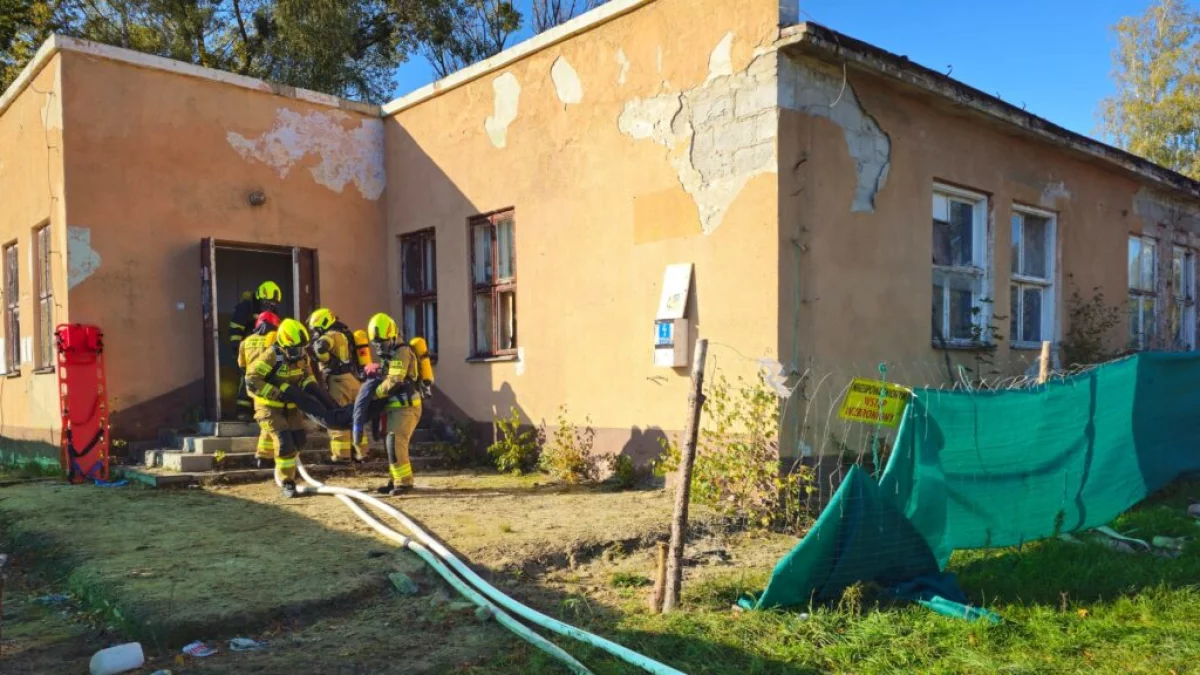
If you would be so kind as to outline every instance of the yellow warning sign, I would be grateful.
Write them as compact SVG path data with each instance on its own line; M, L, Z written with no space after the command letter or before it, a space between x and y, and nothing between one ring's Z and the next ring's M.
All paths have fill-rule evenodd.
M897 427L912 394L909 389L896 385L883 382L856 378L851 383L839 413L839 417L846 420Z

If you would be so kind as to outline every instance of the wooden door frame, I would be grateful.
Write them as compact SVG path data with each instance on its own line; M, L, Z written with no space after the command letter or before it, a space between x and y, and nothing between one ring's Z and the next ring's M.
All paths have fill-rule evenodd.
M316 249L293 246L275 245L202 238L200 246L202 327L204 338L204 369L205 407L208 420L221 421L221 403L218 355L220 351L220 326L217 322L217 300L218 296L216 254L220 249L286 255L292 259L292 279L291 290L294 315L303 322L301 297L311 294L311 303L314 309L320 305L318 253ZM302 264L302 259L307 255L311 255L311 264ZM311 275L311 279L304 280L305 270Z

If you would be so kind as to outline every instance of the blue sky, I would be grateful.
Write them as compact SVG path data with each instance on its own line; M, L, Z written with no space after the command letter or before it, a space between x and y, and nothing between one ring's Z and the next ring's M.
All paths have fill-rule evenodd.
M1116 42L1111 29L1122 16L1142 14L1150 0L1008 0L1001 2L945 0L800 0L803 19L816 21L828 27L902 55L931 68L943 71L953 65L952 77L995 95L1079 133L1094 135L1096 124L1095 111L1100 100L1114 91L1111 82L1111 53ZM397 96L432 82L434 74L422 56L415 56L397 70ZM517 0L518 7L528 15L528 0ZM509 44L514 44L529 35L527 29Z

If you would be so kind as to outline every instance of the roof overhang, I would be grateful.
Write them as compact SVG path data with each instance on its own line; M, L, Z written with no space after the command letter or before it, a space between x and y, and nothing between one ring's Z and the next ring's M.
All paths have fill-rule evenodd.
M908 58L855 39L812 22L806 22L783 29L777 48L785 54L803 55L845 66L849 69L878 76L911 90L917 90L944 100L956 107L1005 126L1021 134L1074 152L1109 165L1160 188L1185 195L1194 200L1200 200L1200 182L1135 155L1056 125L1049 121L941 73L912 62Z
M56 34L50 36L40 47L34 56L0 98L0 114L3 114L40 73L45 66L60 52L71 52L122 63L144 69L168 72L307 102L318 105L378 117L382 114L379 106L345 99L313 91L275 83L122 48Z

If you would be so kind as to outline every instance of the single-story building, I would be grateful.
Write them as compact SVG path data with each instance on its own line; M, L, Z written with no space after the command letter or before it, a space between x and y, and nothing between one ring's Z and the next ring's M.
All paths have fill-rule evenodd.
M356 326L385 308L436 351L438 411L490 430L492 419L515 408L528 421L554 424L559 412L596 430L596 450L646 456L685 424L691 341L710 339L710 365L731 378L765 375L784 392L806 392L815 373L872 376L878 363L893 364L892 378L916 385L952 382L982 341L999 371L1024 371L1044 341L1060 344L1070 325L1072 291L1102 292L1122 322L1107 329L1107 342L1145 348L1196 348L1195 253L1200 244L1200 183L1069 130L933 70L813 23L798 23L797 0L613 0L578 18L382 107L366 105L82 41L52 37L0 101L0 242L4 248L0 433L7 448L57 448L58 410L50 337L55 322L97 323L105 332L115 437L136 441L188 421L229 416L232 381L223 320L241 293L268 277L285 287L285 305L296 317L324 304ZM814 411L786 405L783 453L798 453Z

